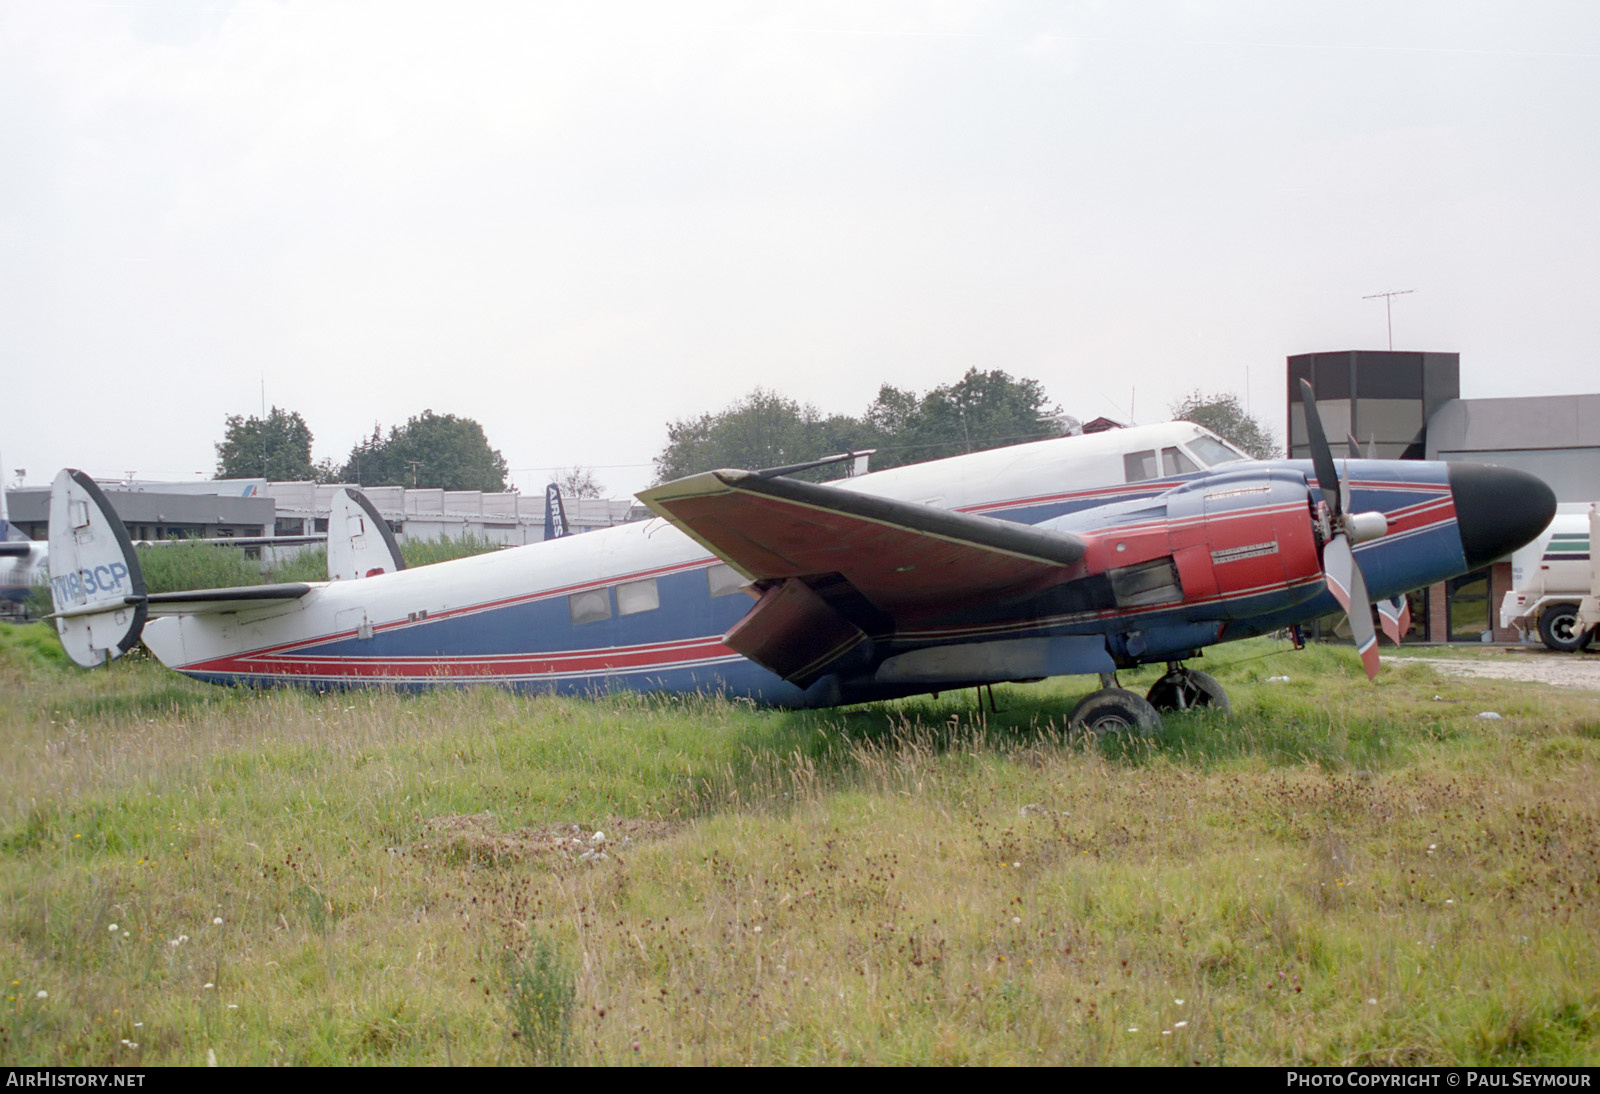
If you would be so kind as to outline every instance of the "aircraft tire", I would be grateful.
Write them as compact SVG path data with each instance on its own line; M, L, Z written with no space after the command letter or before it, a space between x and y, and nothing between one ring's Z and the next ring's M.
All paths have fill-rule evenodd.
M1563 602L1547 606L1539 615L1538 628L1541 640L1549 649L1559 652L1577 652L1587 647L1595 634L1595 627L1579 633L1575 629L1578 604Z
M1106 688L1089 694L1075 706L1069 718L1069 728L1097 736L1111 735L1150 736L1160 733L1162 727L1159 714L1149 702L1135 693L1119 688Z
M1159 711L1207 708L1223 714L1231 714L1231 704L1223 687L1213 676L1202 671L1181 668L1167 673L1153 685L1147 695L1148 702Z

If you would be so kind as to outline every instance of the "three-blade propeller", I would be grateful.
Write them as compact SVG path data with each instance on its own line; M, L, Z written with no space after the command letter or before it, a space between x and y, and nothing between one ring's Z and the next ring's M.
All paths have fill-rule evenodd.
M1328 530L1331 534L1324 547L1323 564L1327 585L1347 613L1359 655L1369 679L1376 676L1379 665L1376 634L1369 607L1373 602L1352 550L1355 545L1383 536L1389 528L1386 515L1378 511L1352 513L1349 481L1338 474L1309 382L1301 380L1308 440L1317 482L1329 511ZM1378 605L1385 632L1397 644L1410 624L1409 607L1403 596ZM1358 445L1350 438L1351 455L1358 455Z

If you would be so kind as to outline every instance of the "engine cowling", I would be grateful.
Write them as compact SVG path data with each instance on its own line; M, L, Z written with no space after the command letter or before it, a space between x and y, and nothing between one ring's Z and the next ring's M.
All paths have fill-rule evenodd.
M1304 475L1281 469L1254 469L1207 480L1166 494L1166 514L1159 524L1106 531L1110 558L1120 553L1126 561L1112 576L1120 607L1138 606L1128 602L1140 596L1151 597L1146 603L1181 603L1198 609L1197 617L1227 619L1259 615L1267 603L1276 608L1311 599L1325 588L1311 492ZM1140 573L1140 563L1153 574L1162 561L1156 553L1171 557L1168 567L1176 579L1163 595L1154 591L1160 579L1146 575L1141 578L1151 591L1140 591L1120 575Z

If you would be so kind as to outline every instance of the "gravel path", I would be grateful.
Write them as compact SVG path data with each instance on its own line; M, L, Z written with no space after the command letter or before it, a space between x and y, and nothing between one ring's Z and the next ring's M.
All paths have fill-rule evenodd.
M1600 690L1600 656L1593 653L1561 654L1545 651L1515 651L1479 660L1419 657L1393 657L1391 663L1414 662L1428 664L1445 674L1469 677L1487 677L1528 681L1563 687Z

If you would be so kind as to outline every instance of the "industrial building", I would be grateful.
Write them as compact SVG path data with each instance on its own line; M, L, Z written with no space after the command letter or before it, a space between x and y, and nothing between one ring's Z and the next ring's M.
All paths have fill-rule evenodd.
M303 535L325 532L335 484L240 479L184 483L135 483L103 482L99 484L135 540ZM362 488L401 542L475 538L510 547L540 541L544 533L544 497L505 492L455 491L378 486ZM570 529L583 532L630 520L638 506L629 499L567 499L564 503ZM32 539L47 539L49 487L18 487L7 491L10 520Z

